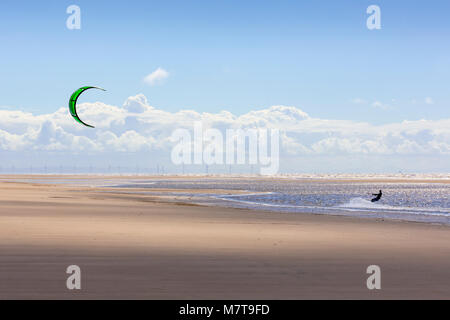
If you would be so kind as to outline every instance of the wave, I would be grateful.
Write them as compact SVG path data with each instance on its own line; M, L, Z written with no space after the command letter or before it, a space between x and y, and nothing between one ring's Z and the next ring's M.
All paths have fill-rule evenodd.
M356 210L371 211L376 212L378 211L395 212L413 214L431 215L444 216L448 216L449 214L448 210L443 210L439 208L426 208L406 207L386 205L382 204L378 202L372 202L368 200L358 197L350 199L351 200L346 203L334 207L337 208L352 210Z
M381 214L414 215L450 217L450 212L441 208L425 208L407 207L386 205L381 203L375 203L360 197L352 198L346 203L333 206L321 206L307 205L279 203L259 201L255 199L248 199L248 195L235 195L229 196L217 195L214 198L243 205L252 208L257 209L272 208L276 211L279 209L294 212L320 212L324 213L351 212L363 212L377 214ZM268 192L263 195L273 195L277 193ZM247 199L242 199L242 197L246 197ZM255 195L261 195L261 193Z
M366 199L360 197L356 197L349 200L347 203L336 206L338 207L345 208L366 209L373 209L378 210L382 209L393 210L397 210L395 209L402 210L406 208L401 207L397 207L386 205L384 205L378 202L372 202Z

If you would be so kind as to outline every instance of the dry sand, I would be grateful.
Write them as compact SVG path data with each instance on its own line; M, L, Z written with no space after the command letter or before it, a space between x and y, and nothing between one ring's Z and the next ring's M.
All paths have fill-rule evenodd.
M446 226L303 214L274 213L169 203L155 196L102 193L99 189L53 185L0 182L0 299L42 299L115 298L160 299L304 299L314 298L361 299L398 298L450 298L450 228ZM82 271L82 291L70 291L66 289L66 268L70 265L79 265ZM382 275L382 289L369 291L366 286L366 267L373 264L381 266Z

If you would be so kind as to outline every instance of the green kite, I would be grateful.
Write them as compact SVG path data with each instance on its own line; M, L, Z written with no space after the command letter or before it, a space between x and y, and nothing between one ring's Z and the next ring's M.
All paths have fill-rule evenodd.
M90 86L86 86L80 88L73 93L70 98L69 103L69 109L72 116L75 120L84 125L91 128L95 127L88 124L87 124L80 119L77 113L76 108L76 103L78 99L79 96L85 91L89 89L97 89L105 91L107 90L97 87Z

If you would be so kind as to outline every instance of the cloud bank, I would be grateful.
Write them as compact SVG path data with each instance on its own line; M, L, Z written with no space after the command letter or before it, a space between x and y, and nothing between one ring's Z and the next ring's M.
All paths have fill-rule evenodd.
M148 75L144 78L144 82L149 85L152 86L161 82L169 77L169 72L161 68L159 68L157 69Z
M0 110L0 151L10 162L20 158L23 153L38 152L44 156L55 155L70 162L73 155L87 154L95 156L100 162L112 157L120 158L122 154L151 154L153 158L170 159L170 151L174 144L170 137L173 131L180 128L192 129L195 121L202 121L204 128L231 129L265 128L280 129L281 163L296 165L296 159L303 160L309 157L321 157L322 161L338 159L348 159L373 157L377 159L390 157L410 162L409 167L413 168L417 158L430 157L442 159L447 163L450 155L450 119L409 121L380 125L374 125L363 122L314 118L298 108L290 106L274 106L240 115L235 115L227 111L216 113L201 113L191 110L181 110L177 112L167 112L151 106L144 95L140 94L128 98L122 107L109 105L100 102L79 104L78 109L80 117L95 125L96 129L86 128L77 124L69 114L68 108L61 108L51 114L35 115L26 112L10 110ZM441 169L450 169L446 163Z

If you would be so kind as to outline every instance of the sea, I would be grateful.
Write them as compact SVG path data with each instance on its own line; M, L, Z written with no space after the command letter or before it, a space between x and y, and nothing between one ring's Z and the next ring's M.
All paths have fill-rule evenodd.
M79 177L51 179L32 179L36 183L65 183L103 187L114 192L114 188L120 188L121 192L154 195L173 195L173 199L181 199L198 205L240 208L269 211L276 213L308 213L315 214L410 221L450 225L450 175L398 175L394 176L378 175L317 175L283 176L267 178L254 176L168 176L129 178L104 178L100 176L85 178ZM380 189L384 194L378 202L370 201Z
M401 220L445 224L450 224L450 183L435 181L426 182L422 180L416 181L387 181L381 178L369 181L357 181L362 178L332 179L328 177L317 178L298 178L264 179L239 177L235 178L206 178L196 177L192 179L187 178L177 179L140 181L136 183L121 184L117 187L133 189L135 188L176 190L175 195L191 198L193 202L206 205L241 208L278 212L307 213L352 216ZM373 195L378 192L382 189L383 197L377 202L371 202ZM230 191L230 194L214 193L217 189ZM243 193L235 194L236 190ZM196 190L203 190L199 194Z

